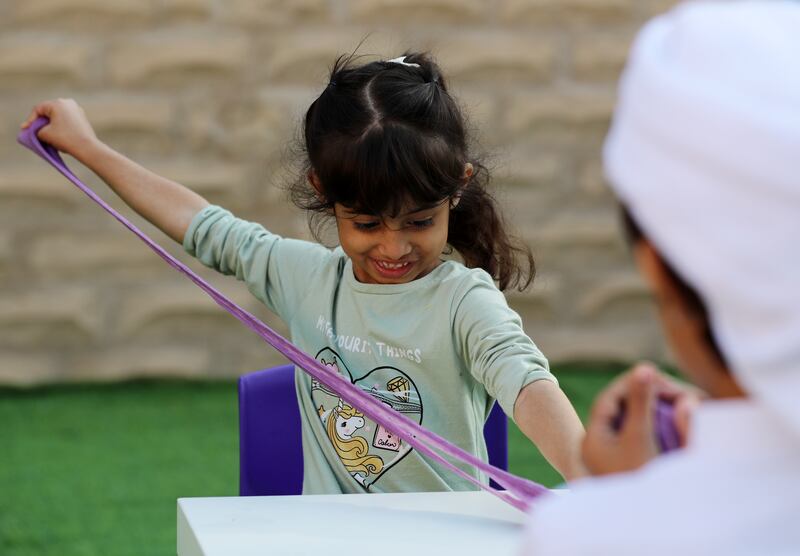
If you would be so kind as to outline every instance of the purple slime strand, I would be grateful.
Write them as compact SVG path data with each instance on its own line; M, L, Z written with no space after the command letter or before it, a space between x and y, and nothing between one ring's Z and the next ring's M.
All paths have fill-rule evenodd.
M663 453L675 450L680 448L680 437L674 420L675 414L674 407L672 404L662 401L658 401L656 408L655 423L656 435L661 452Z
M48 119L40 117L18 135L18 141L48 162L88 196L143 241L171 266L186 276L207 293L219 305L260 336L291 361L321 382L343 396L348 402L355 401L355 405L366 415L393 432L423 454L439 462L446 468L524 512L532 499L547 492L547 488L492 466L417 424L409 418L375 399L334 371L322 365L292 344L254 316L229 300L212 286L171 255L105 202L71 172L53 147L40 141L37 136L38 130L48 124ZM467 463L480 470L506 488L509 492L500 491L482 483L449 461L436 450Z
M654 415L654 431L659 449L661 453L672 451L680 448L680 437L674 422L674 406L669 402L661 399L657 399ZM612 426L615 430L619 430L622 426L625 419L626 412L624 406L621 411L616 415L612 422Z

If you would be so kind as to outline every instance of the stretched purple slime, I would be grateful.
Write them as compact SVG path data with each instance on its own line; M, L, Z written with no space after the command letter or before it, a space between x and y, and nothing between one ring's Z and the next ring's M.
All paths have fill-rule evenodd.
M292 344L254 316L234 303L182 263L176 259L124 217L106 203L72 173L52 146L41 142L36 133L50 121L46 118L40 117L18 135L18 141L41 157L138 237L171 266L186 276L209 295L219 305L256 333L296 365L331 388L369 417L393 432L416 449L468 481L498 497L516 508L525 511L533 499L548 492L547 488L532 481L517 476L495 467L422 427L404 415L378 401L334 371L324 366ZM449 461L445 456L462 461L481 471L508 490L502 491L482 483Z

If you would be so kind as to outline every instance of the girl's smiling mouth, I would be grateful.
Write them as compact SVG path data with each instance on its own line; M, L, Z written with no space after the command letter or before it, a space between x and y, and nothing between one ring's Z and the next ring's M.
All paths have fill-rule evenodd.
M413 261L396 261L396 262L374 259L370 259L377 271L383 277L396 279L405 276L414 265Z

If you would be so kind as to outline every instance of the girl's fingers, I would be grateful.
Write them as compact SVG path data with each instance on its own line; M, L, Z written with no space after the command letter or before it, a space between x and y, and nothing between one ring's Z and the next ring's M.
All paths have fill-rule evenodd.
M96 136L82 108L72 99L60 98L47 100L36 105L21 127L30 129L31 124L38 118L44 116L50 121L37 132L40 139L60 151L74 155L73 145L86 145L95 140Z
M35 106L26 121L20 126L24 129L30 126L37 118L41 116L45 116L49 117L52 112L52 104L49 102L42 102Z
M25 121L21 124L21 128L24 129L28 128L38 116L38 114L35 108L34 109Z

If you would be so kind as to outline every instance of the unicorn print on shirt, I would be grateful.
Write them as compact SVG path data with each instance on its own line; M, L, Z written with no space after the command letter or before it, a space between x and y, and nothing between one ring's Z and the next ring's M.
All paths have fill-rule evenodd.
M323 406L319 407L320 416L324 423L328 437L340 458L347 469L358 482L363 485L368 475L373 474L378 474L382 471L384 464L383 460L378 456L369 454L369 446L366 440L359 436L352 436L356 431L364 427L365 421L363 414L356 409L339 399L337 406L326 412Z
M341 462L353 478L366 490L392 467L403 459L412 450L401 439L388 430L367 418L358 410L320 382L312 380L312 397L327 438ZM338 354L328 347L317 353L317 360L341 374L377 399L421 423L422 419L422 406L416 386L411 378L402 371L394 367L384 366L369 370L361 376L354 375L341 360Z

